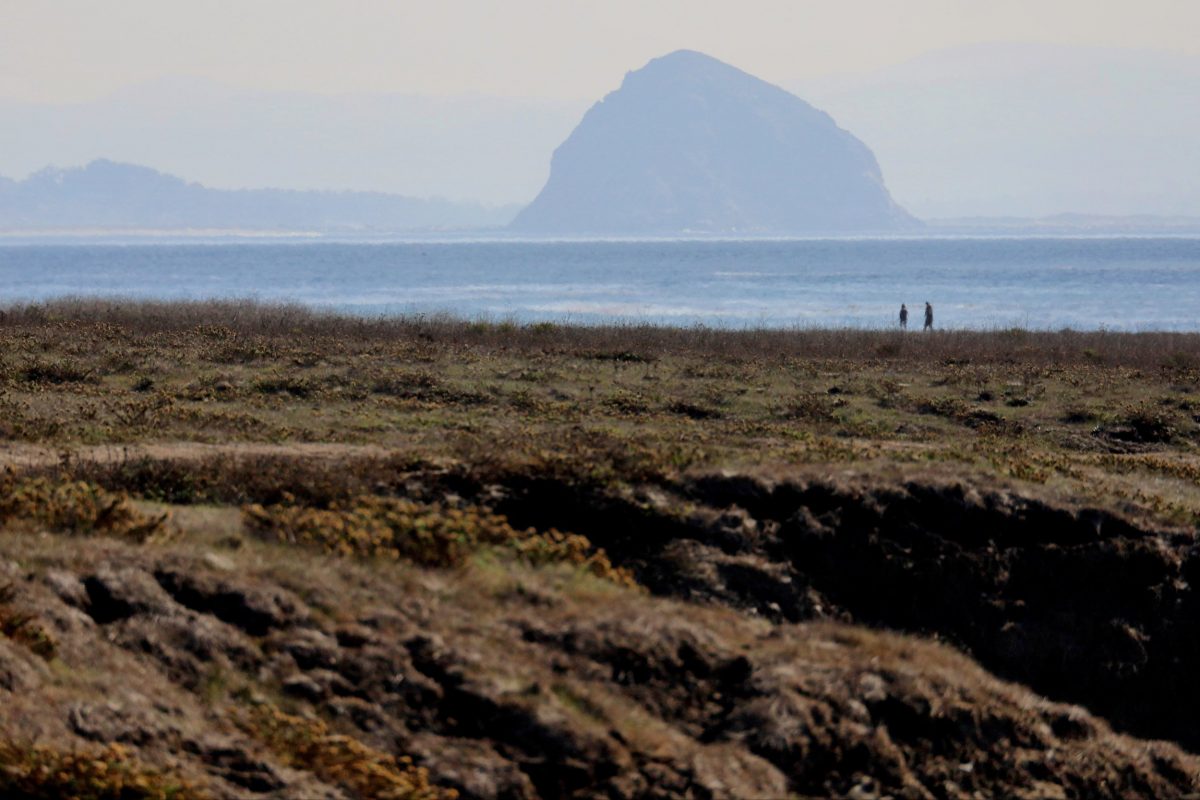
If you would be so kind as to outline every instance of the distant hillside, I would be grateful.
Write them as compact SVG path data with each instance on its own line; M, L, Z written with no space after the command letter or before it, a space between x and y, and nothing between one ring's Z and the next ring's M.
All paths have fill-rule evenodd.
M887 170L889 188L908 210L923 219L953 217L1042 217L1068 212L1109 216L1200 216L1200 146L1200 57L1147 50L1038 44L976 44L928 53L905 63L866 73L791 82L787 87L824 108L869 143Z
M97 160L84 167L67 169L47 168L19 182L0 178L0 230L38 230L84 228L123 229L198 229L354 231L392 231L499 227L509 222L515 209L365 192L297 191L270 189L242 190L212 189L140 166Z
M476 201L490 205L527 204L546 181L551 151L568 135L590 103L586 99L564 100L488 96L479 94L429 96L367 92L332 95L293 91L264 91L239 88L200 78L171 77L124 88L110 95L83 102L51 104L23 103L0 97L0 175L26 176L48 164L84 164L98 158L143 164L211 186L248 189L266 187L302 190L327 187Z
M789 93L708 56L690 51L677 51L628 74L620 88L593 106L553 156L550 178L537 198L517 216L511 227L521 233L635 235L696 233L735 234L840 233L903 230L918 225L888 194L878 163L866 145L837 125L831 117Z

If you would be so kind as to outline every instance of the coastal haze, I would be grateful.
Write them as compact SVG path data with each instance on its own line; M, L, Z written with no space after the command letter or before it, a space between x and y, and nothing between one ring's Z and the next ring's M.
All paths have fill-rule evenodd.
M975 43L940 49L870 70L803 75L799 67L755 74L825 111L874 151L895 200L919 218L1039 217L1065 213L1126 216L1200 217L1200 203L1188 177L1200 173L1194 142L1200 139L1200 56L1191 53L1044 43ZM338 94L245 88L203 77L160 77L85 99L33 101L0 95L0 176L20 180L51 165L71 169L101 158L145 166L217 189L353 190L479 203L491 207L521 208L537 195L549 175L551 156L597 99L619 87L623 75L670 51L666 48L605 71L592 96L541 97L360 91ZM731 65L752 72L750 61L734 60Z
M786 87L833 113L840 123L870 143L884 167L890 188L911 212L925 219L965 217L1042 217L1070 212L1095 215L1200 216L1196 179L1200 166L1200 58L1190 54L1129 48L1068 46L1029 42L966 45L927 53L908 61L862 74L830 76L787 82Z
M832 8L775 0L748 5L618 2L569 10L541 0L520 0L499 10L463 0L424 7L370 1L343 15L329 3L264 1L247 10L217 1L203 9L133 0L111 8L70 0L53 4L8 3L0 11L0 174L18 180L50 166L72 169L100 158L144 166L216 189L353 190L518 207L533 201L549 174L551 155L593 103L619 86L624 74L679 48L698 50L791 92L826 112L874 151L896 202L917 217L1040 217L1054 214L1200 216L1200 204L1191 188L1199 129L1200 7L1186 1L1012 3L986 8L956 0L923 0L903 5L861 0Z

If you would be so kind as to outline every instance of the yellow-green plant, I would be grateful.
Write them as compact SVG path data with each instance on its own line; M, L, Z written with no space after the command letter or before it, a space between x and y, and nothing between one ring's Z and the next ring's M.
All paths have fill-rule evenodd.
M476 507L458 508L394 498L360 496L326 510L288 504L245 506L244 517L248 526L261 536L276 541L316 546L332 554L393 558L433 567L460 567L473 553L488 547L505 550L532 564L565 563L576 565L595 575L626 585L635 585L632 575L625 569L614 567L602 549L595 548L586 537L552 530L542 533L531 528L523 531L513 528L504 517Z
M178 776L150 768L140 763L128 748L115 743L99 750L63 750L43 745L29 745L0 741L0 797L30 800L199 800L206 796Z
M137 509L126 494L109 492L94 484L80 481L56 482L46 478L17 479L11 472L0 476L0 525L23 522L54 530L78 535L105 534L142 541L162 532L167 515L148 515Z
M362 800L454 800L459 796L455 790L430 785L426 769L414 766L410 758L403 756L397 757L370 747L351 737L333 733L323 721L286 714L273 706L265 704L237 711L233 716L235 724L266 747L288 766L311 772L325 782L335 784Z

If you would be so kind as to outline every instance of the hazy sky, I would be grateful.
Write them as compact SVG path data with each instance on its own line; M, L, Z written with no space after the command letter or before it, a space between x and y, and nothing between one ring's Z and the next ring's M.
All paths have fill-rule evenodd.
M200 76L246 88L329 92L477 93L542 98L595 98L615 87L624 72L668 51L685 47L704 51L773 82L783 83L822 74L874 69L936 48L995 40L1153 48L1200 55L1200 0L553 0L45 0L0 0L0 98L53 103L89 100L124 87L168 76Z
M142 164L218 188L360 189L518 205L532 200L547 178L552 153L591 104L618 87L625 73L677 48L700 50L793 91L822 108L874 149L895 199L918 216L1035 215L1063 212L1200 215L1200 34L1200 0L435 0L0 0L0 176L21 178L50 164L73 167L100 157Z

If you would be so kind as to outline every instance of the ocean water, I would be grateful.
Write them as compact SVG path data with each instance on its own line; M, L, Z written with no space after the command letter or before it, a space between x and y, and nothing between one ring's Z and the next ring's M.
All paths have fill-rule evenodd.
M1200 238L966 238L883 240L563 242L476 241L367 243L0 244L0 304L73 296L188 299L237 298L292 302L369 316L448 313L459 317L583 323L643 322L720 327L885 327L894 325L902 301L910 307L910 325L920 326L924 301L934 304L937 327L1147 330L1200 330Z

